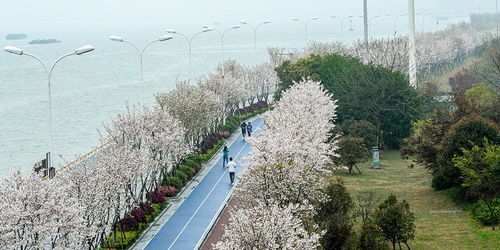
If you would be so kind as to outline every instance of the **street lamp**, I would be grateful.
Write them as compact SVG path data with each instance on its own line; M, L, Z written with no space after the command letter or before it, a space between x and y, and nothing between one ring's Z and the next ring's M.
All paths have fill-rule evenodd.
M253 30L254 34L254 50L256 55L257 53L257 30L260 26L271 23L270 21L265 21L261 23L260 23L256 26L254 26L245 21L242 21L239 23L250 26Z
M333 19L338 19L340 21L341 27L341 41L343 41L343 31L344 33L343 23L346 19L350 19L354 17L354 16L351 15L343 18L341 18L331 15L333 16L329 16Z
M192 49L191 44L192 46L192 41L197 35L214 30L215 29L207 26L201 31L197 33L196 33L189 38L185 35L172 29L166 29L166 32L170 34L175 34L180 35L184 37L188 43L189 53L189 68L191 72L192 66Z
M2 49L7 52L18 55L25 55L33 58L40 62L44 68L47 75L48 83L48 90L49 124L49 152L47 161L47 176L49 176L49 170L52 166L52 162L51 157L53 145L52 118L52 111L51 88L51 79L52 73L57 63L63 59L70 56L75 55L82 55L92 51L96 48L90 45L86 45L77 49L73 52L64 55L57 59L52 65L49 70L46 64L38 57L32 54L26 52L19 48L11 46L7 46Z
M216 29L206 25L202 26L206 29L208 29L210 28L215 31L220 35L221 41L221 47L223 62L224 60L224 39L225 35L228 31L241 28L241 26L239 25L235 25L227 29L222 32Z
M139 55L140 61L140 70L141 90L141 106L144 106L144 102L143 98L144 94L143 63L143 56L146 49L148 47L152 44L157 42L161 42L169 40L173 38L171 35L164 35L150 42L143 47L142 52L139 48L135 43L129 41L124 39L124 38L117 36L110 36L109 39L116 42L121 42L129 44L133 46L137 51Z
M407 15L407 13L404 13L400 15L395 15L394 18L394 28L395 34L397 33L398 29L399 16L400 17L408 16Z
M435 13L431 11L431 12L424 13L418 12L420 13L416 13L416 15L421 15L422 17L422 33L426 32L425 31L425 16L427 15L431 15Z
M318 20L320 18L318 17L314 17L306 21L303 21L297 18L294 18L291 20L295 21L300 22L304 24L305 36L305 40L307 44L307 28L308 24L312 21Z

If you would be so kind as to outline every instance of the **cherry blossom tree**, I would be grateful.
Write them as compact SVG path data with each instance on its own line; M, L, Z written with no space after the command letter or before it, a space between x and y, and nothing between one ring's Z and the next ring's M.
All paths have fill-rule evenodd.
M179 120L186 129L186 136L191 145L198 146L202 140L202 138L215 130L213 119L217 119L218 111L221 106L221 100L216 94L209 90L204 89L197 85L190 85L189 82L179 82L174 90L169 92L156 95L157 102L163 110L165 110L174 117Z
M308 224L315 212L309 201L324 200L324 194L321 190L325 185L325 165L329 163L336 150L336 139L331 143L327 142L334 125L330 117L334 117L336 106L330 95L324 90L320 83L307 80L295 84L285 92L273 110L269 111L262 116L266 127L257 137L249 140L253 144L251 156L245 159L244 166L246 170L240 176L240 181L234 195L238 200L239 205L232 213L222 241L215 246L216 249L314 249L319 246L319 242L322 232L318 232L317 227Z
M266 62L256 65L249 70L248 77L248 83L249 88L247 91L258 101L264 101L267 103L269 102L269 98L272 92L275 90L279 80L276 72L273 65L269 62Z
M81 248L80 244L90 233L85 226L83 215L85 207L65 192L68 185L62 185L52 180L44 180L37 175L33 174L24 177L19 170L15 170L10 177L5 178L0 185L0 248L5 249L39 249L48 247L58 249Z
M305 210L297 204L290 205L283 208L275 204L267 205L261 203L256 206L242 209L238 209L231 214L228 227L226 226L222 241L218 242L214 247L216 249L225 250L248 249L316 249L320 245L319 240L322 234L316 232L308 233L301 220L294 215L298 210Z

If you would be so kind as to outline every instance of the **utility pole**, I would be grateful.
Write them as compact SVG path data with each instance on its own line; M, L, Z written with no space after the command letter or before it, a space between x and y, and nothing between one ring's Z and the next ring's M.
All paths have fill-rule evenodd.
M368 13L367 0L363 0L364 8L364 35L365 45L368 51L368 49L368 17Z
M409 32L408 31L409 39L409 43L410 47L409 56L409 75L410 85L415 88L417 87L417 72L416 49L415 26L415 11L414 0L408 0L408 4Z

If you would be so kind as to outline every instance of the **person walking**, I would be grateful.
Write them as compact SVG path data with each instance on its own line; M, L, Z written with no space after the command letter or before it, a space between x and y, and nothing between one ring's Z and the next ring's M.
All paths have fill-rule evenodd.
M246 130L247 130L248 136L249 137L251 137L252 130L253 128L251 122L248 122Z
M235 174L236 163L234 162L232 157L230 157L229 160L229 162L226 167L228 168L230 180L231 184L234 184Z
M246 135L246 132L247 126L245 122L242 122L241 125L240 125L243 138L243 140Z
M227 147L228 146L224 146L223 153L223 161L222 165L224 169L225 167L228 162L228 157L229 151Z

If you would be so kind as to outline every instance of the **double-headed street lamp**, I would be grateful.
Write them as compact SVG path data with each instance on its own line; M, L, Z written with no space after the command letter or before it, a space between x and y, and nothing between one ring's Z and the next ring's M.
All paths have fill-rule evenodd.
M312 21L318 20L320 18L318 17L314 17L306 21L303 21L297 18L294 18L291 20L295 21L300 22L304 24L305 37L305 41L307 44L308 35L307 30L308 24Z
M137 45L130 41L126 40L122 37L116 36L110 36L109 39L116 42L121 42L129 44L133 46L137 51L139 55L140 61L140 70L141 90L141 105L144 106L143 100L144 92L144 87L143 66L143 56L146 49L148 47L152 44L157 42L161 42L169 40L173 38L171 35L164 35L150 42L143 47L142 52Z
M331 15L333 16L329 16L333 19L338 19L340 21L341 27L341 41L343 41L343 33L344 31L343 24L346 19L350 19L354 17L354 16L351 15L343 18L340 18L336 16Z
M48 96L49 118L49 152L47 161L47 176L49 176L49 170L52 166L51 153L52 155L53 141L52 143L53 138L52 125L52 112L51 89L51 79L52 73L57 63L63 59L70 56L75 55L82 55L92 51L96 48L90 45L86 45L77 49L73 52L64 55L57 59L52 65L49 69L45 63L38 57L32 54L26 52L21 49L12 46L8 46L4 47L4 51L14 54L19 55L25 55L33 58L40 62L44 68L46 72L48 81Z
M198 35L206 32L213 31L214 29L210 27L206 27L201 31L197 33L196 33L189 38L185 35L172 29L167 29L166 32L170 34L175 34L180 35L185 38L188 43L189 53L189 68L191 72L192 66L192 47L191 47L193 39Z
M217 29L211 27L206 25L203 25L204 29L211 29L215 31L220 35L221 43L221 49L223 61L224 61L224 38L226 34L228 31L241 28L241 26L239 25L235 25L227 29L222 32Z
M254 50L256 55L257 53L257 30L260 26L271 23L270 21L265 21L261 23L256 26L254 26L245 21L242 21L239 23L250 26L253 30L254 34Z

